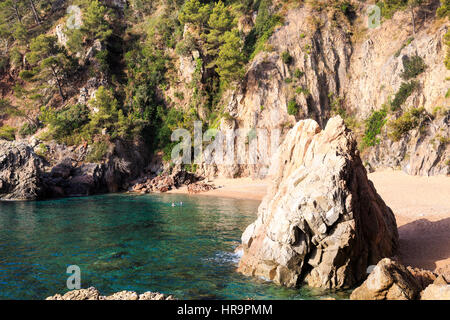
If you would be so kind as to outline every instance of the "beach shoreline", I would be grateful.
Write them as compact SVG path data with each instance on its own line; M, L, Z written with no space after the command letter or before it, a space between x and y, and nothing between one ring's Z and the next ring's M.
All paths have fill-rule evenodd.
M450 272L450 178L445 176L412 176L397 170L386 169L367 174L369 178L373 183L377 191L385 202L392 210L396 218L400 241L399 258L404 264L437 272ZM266 193L269 180L256 180L249 178L240 178L234 179L219 178L208 181L219 188L195 195L235 198L239 199L262 200ZM187 186L167 192L173 194L188 194Z

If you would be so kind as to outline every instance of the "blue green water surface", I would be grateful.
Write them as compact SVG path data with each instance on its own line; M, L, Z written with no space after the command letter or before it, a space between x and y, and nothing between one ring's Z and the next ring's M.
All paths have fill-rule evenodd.
M81 287L95 286L103 295L123 290L131 290L139 292L154 291L172 294L181 299L308 299L331 294L305 289L286 289L262 280L246 277L235 272L238 258L233 252L239 242L242 232L248 224L255 220L258 202L254 201L210 197L167 194L163 195L145 195L112 194L106 195L35 202L0 202L0 299L43 299L49 295L66 292L67 266L78 265L81 269ZM184 205L172 207L172 202Z

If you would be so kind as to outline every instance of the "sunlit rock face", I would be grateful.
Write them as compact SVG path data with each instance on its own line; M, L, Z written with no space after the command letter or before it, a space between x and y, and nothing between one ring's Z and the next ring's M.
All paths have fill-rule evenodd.
M297 123L289 132L272 160L269 175L272 179L272 183L259 208L257 220L247 227L242 236L243 256L239 264L238 271L248 275L264 277L282 285L293 287L304 281L310 286L329 288L343 288L351 286L365 278L367 267L377 263L380 259L394 255L398 245L398 234L395 218L391 210L385 204L367 177L366 171L360 160L354 138L339 116L329 120L323 131L315 120L304 120Z
M42 159L34 153L33 148L21 142L0 140L0 200L36 200L42 193L40 174L44 166Z

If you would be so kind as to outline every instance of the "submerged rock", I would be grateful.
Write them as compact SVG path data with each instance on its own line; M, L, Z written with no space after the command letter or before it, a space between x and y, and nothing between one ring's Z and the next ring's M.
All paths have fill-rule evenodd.
M37 155L33 151L32 147L20 142L0 140L0 200L36 200L42 193L42 187L40 175L44 165L43 160Z
M273 181L259 208L257 220L247 227L242 236L242 245L244 252L237 270L247 275L264 277L282 285L292 287L304 280L310 286L328 288L343 288L352 286L365 278L367 266L376 264L380 259L394 255L398 246L398 233L394 215L377 193L372 183L368 180L366 171L360 160L355 140L339 116L329 120L326 127L323 131L314 120L304 120L297 123L288 133L284 141L273 158L269 173Z
M93 287L86 289L72 290L63 295L59 294L52 296L46 298L46 300L174 300L174 297L171 295L165 295L161 293L153 292L146 292L140 295L133 291L120 291L108 296L102 296L98 290Z

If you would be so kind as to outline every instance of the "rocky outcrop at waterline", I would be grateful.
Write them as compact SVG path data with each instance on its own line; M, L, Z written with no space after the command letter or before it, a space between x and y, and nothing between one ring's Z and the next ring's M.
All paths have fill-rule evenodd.
M138 143L125 143L118 140L111 146L103 160L96 163L88 162L86 157L90 150L90 146L67 147L55 144L47 145L44 154L38 141L30 143L0 140L0 200L31 200L60 197L83 196L125 190L129 187L130 183L143 173L149 160L148 153L143 145Z
M412 268L403 266L397 261L386 258L379 261L365 281L351 293L350 299L355 300L415 300L419 299L426 300L450 300L450 285L442 275L437 275L430 271Z
M398 233L394 215L377 193L372 183L368 180L365 168L361 162L354 138L339 116L329 120L323 131L315 120L304 120L297 123L288 133L284 141L273 158L269 173L273 181L259 208L257 220L247 227L242 236L243 255L237 270L247 275L264 277L282 285L293 287L304 281L310 286L328 288L341 288L350 287L365 279L367 266L377 263L380 259L394 255L398 246Z
M203 178L182 169L178 166L172 169L171 172L165 171L158 175L152 174L151 173L138 178L137 180L132 182L128 190L129 191L143 193L157 192L158 193L166 192L173 189L181 187L183 184L188 186L197 182Z
M66 293L64 295L58 294L46 298L46 300L174 300L174 297L171 295L166 295L161 293L148 291L142 294L139 294L133 291L120 291L108 296L103 296L95 287L91 287L86 289L73 290Z
M34 153L33 148L21 142L12 142L0 140L0 200L33 200L39 198L44 192L42 183L41 174L44 167L44 163L42 159Z

